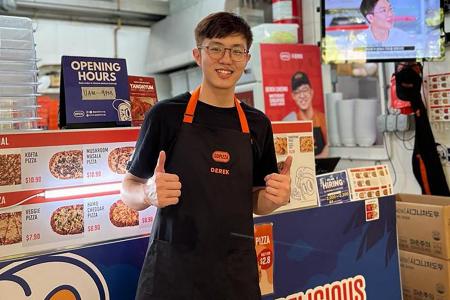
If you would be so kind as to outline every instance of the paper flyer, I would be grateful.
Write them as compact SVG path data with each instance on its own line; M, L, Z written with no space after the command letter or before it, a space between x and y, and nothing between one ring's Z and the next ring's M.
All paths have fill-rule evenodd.
M325 174L316 176L317 181L318 191L320 206L323 206L332 204L336 204L350 201L350 189L346 171L341 171L337 172L329 173Z
M435 122L450 122L450 73L444 73L440 74L433 74L428 76L428 108L430 121Z
M351 192L351 200L363 200L372 198L376 198L393 194L393 186L388 167L385 165L379 165L375 166L358 168L353 168L347 169L347 172L350 184Z

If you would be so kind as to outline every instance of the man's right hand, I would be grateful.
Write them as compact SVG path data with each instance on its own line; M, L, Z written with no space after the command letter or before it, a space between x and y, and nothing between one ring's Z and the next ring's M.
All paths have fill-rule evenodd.
M148 199L151 205L161 208L171 205L177 204L179 200L181 193L181 184L179 180L179 177L175 174L166 173L164 168L166 157L165 151L160 151L158 159L157 164L154 171L154 175L149 179L148 184Z

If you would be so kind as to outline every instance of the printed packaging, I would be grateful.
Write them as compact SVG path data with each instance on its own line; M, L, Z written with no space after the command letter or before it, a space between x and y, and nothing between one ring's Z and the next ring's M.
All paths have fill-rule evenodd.
M450 283L450 270L449 261L425 255L401 250L399 251L400 257L401 279L404 300L427 300L431 299L436 300L445 300L449 299L450 295L449 287Z
M399 248L403 250L409 251L446 259L450 259L450 229L448 225L450 222L450 197L423 195L397 194L397 209L396 207Z

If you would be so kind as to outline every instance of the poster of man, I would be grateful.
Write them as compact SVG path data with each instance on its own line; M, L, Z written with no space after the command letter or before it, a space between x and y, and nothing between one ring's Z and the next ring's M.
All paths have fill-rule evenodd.
M314 128L315 150L316 157L328 157L327 134L321 71L320 52L318 46L297 44L291 45L285 44L281 45L271 44L264 44L259 47L261 47L261 61L262 75L264 91L264 106L266 115L273 121L283 121L312 120Z

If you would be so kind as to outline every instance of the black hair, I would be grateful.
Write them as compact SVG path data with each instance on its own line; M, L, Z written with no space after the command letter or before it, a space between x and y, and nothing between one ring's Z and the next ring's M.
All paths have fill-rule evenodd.
M205 38L211 39L214 38L223 38L235 34L241 34L245 38L247 45L247 49L249 49L253 41L253 37L250 26L248 24L244 19L237 15L232 13L226 12L216 12L218 13L213 13L207 16L198 23L195 29L195 37L197 46L201 44Z
M360 6L360 11L365 18L367 19L367 14L372 14L375 7L379 0L362 0Z

